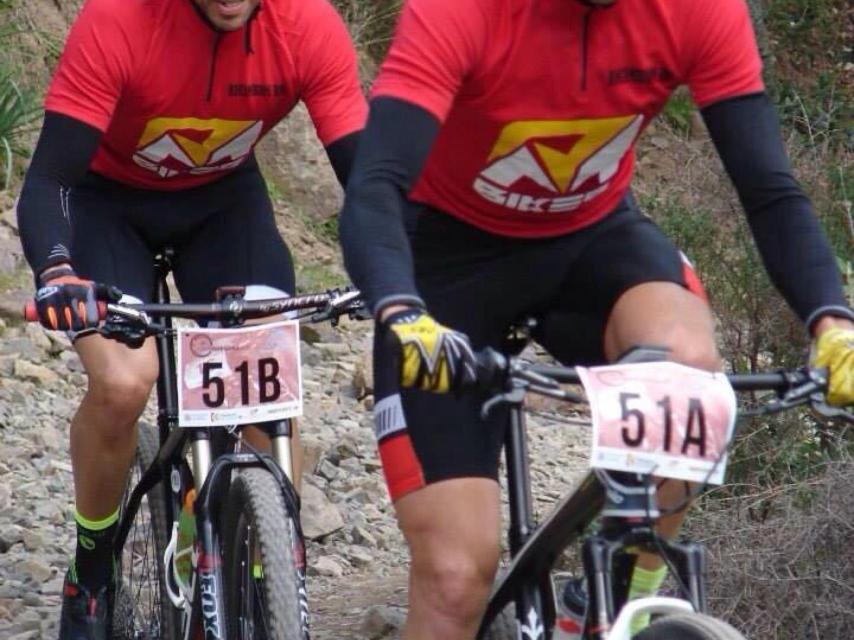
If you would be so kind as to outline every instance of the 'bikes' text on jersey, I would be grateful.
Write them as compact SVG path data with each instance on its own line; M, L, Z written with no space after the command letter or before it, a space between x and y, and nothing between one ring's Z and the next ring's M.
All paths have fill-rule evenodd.
M674 88L687 83L697 104L703 106L728 98L762 91L761 64L744 0L621 0L608 7L596 7L574 0L407 0L391 50L374 87L373 97L388 96L411 102L433 113L443 124L411 198L447 212L489 232L532 238L563 234L591 224L613 210L629 186L633 170L635 141L646 124L662 109Z

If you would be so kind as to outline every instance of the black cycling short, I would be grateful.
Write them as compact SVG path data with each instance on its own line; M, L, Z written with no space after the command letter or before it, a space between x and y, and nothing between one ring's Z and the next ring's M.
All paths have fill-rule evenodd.
M82 183L71 190L68 201L73 234L71 255L73 267L81 277L119 287L124 293L141 301L151 301L155 280L153 265L155 255L166 247L174 247L173 274L181 299L186 302L213 302L217 287L228 285L266 285L289 294L294 293L295 279L291 256L275 225L274 214L265 183L253 157L240 167L217 181L195 188L176 191L158 191L133 188L90 173Z
M630 194L613 213L593 225L569 235L544 239L521 239L492 235L440 212L412 205L406 221L414 258L417 287L431 314L441 323L469 335L473 348L502 347L509 328L521 319L533 316L539 321L534 338L563 364L604 364L603 332L610 310L623 292L638 284L655 281L675 282L705 296L687 261L660 229L641 213ZM382 352L383 331L377 327L374 356L376 393L375 420L386 479L393 499L427 484L450 478L469 477L496 478L507 413L496 409L486 422L480 418L480 408L485 398L473 392L440 395L414 390L396 391L397 372L388 370L392 359Z

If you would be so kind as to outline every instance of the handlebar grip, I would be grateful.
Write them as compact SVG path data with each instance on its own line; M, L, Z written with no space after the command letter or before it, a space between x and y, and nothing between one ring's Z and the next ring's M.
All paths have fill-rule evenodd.
M35 301L29 299L25 305L23 315L26 322L38 322L39 318ZM98 318L100 322L106 319L108 311L107 302L103 301L97 301Z

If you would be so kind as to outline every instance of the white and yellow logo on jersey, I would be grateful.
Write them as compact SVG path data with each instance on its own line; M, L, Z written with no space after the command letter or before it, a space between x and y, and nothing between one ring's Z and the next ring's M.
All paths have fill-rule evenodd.
M577 120L534 120L513 122L503 127L487 159L488 164L474 180L473 188L482 198L513 210L528 212L570 212L605 191L642 127L643 115Z
M239 165L249 154L260 137L264 123L259 120L236 120L157 117L147 123L133 156L135 163L166 178L183 174L200 175L231 169Z

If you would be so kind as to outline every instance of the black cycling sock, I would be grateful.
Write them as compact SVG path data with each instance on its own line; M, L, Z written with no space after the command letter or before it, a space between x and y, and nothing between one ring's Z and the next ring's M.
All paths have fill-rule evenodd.
M114 573L113 540L118 525L118 509L113 515L99 521L88 520L76 512L75 517L77 525L77 542L75 558L72 568L72 575L75 582L85 587L90 593L95 594L102 588L112 581Z

